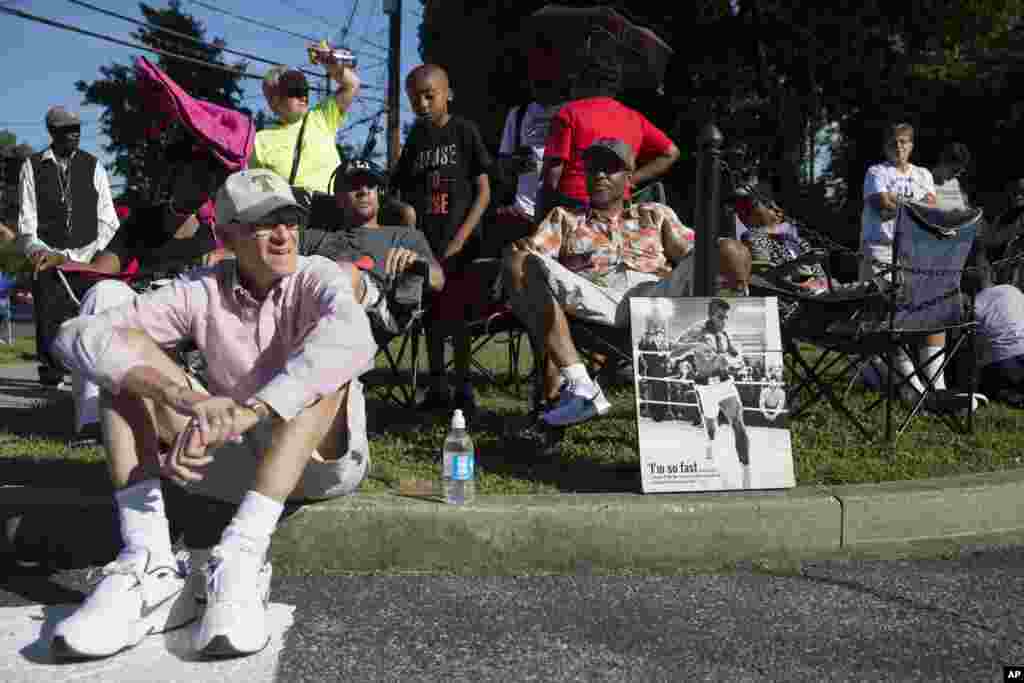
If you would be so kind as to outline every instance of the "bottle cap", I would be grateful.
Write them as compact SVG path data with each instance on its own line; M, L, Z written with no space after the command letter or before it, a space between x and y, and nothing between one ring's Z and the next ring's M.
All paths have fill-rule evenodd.
M456 409L454 412L451 424L451 429L465 429L466 425L465 418L461 409Z

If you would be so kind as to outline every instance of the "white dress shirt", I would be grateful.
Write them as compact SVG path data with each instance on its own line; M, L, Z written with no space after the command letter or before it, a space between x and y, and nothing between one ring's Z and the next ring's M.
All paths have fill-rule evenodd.
M59 252L72 261L89 262L95 254L105 248L119 228L119 221L114 206L108 176L101 162L97 161L94 176L94 185L98 195L97 204L98 230L96 240L80 248L56 250L37 237L38 225L37 202L33 169L30 160L26 159L22 166L20 174L20 209L19 213L17 245L25 256L31 258L33 254L41 250ZM43 153L42 159L57 161L51 147Z

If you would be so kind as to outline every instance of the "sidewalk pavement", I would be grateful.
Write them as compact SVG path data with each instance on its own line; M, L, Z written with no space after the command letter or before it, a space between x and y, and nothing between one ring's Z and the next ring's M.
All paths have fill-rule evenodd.
M305 506L281 523L272 547L273 560L289 572L312 573L375 572L451 572L471 574L509 574L533 572L666 571L727 565L739 561L767 559L792 560L869 552L874 556L899 553L918 542L970 543L977 538L1024 533L1024 469L926 480L832 487L802 486L786 491L683 494L574 494L478 497L474 504L455 508L432 499L402 496L392 493L366 494ZM66 537L75 536L77 523L86 537L113 520L112 500L108 496L32 486L5 486L0 481L0 521L27 518L58 520ZM10 386L21 386L30 367L0 368L0 408L24 398L7 396ZM46 402L71 400L65 393L47 390Z

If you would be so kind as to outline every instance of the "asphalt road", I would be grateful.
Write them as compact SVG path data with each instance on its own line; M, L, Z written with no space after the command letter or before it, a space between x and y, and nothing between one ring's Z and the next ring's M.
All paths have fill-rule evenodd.
M208 663L190 663L192 680L254 681L559 681L1002 681L1002 665L1024 663L1024 546L978 548L954 559L804 562L799 570L784 576L745 570L723 575L474 577L398 576L275 577L272 597L273 609L287 613L280 646L261 670L219 669ZM0 616L18 606L74 602L82 597L84 571L41 577L22 576L0 581ZM128 680L128 669L99 669L94 678L74 665L57 669L44 658L6 673L10 681L50 680L61 674L80 680ZM28 658L29 644L7 645L0 660ZM161 665L154 661L138 672L139 680L155 680Z

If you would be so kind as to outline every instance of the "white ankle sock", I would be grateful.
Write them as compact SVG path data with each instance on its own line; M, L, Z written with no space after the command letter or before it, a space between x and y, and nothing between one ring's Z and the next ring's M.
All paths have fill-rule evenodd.
M240 549L264 557L269 546L271 536L284 509L284 504L254 491L250 490L245 495L233 519L222 535L221 543L234 549Z
M575 381L576 382L592 383L592 380L589 375L584 364L577 362L561 369L561 373L565 379L571 382Z
M162 559L173 557L168 521L165 509L160 479L155 478L142 481L115 492L114 496L117 504L124 547L120 556L136 555L148 550L152 554Z
M936 390L942 390L946 389L944 377L944 373L938 372L945 357L944 346L931 346L925 345L919 349L919 356L920 362L924 368L924 372L926 376L932 379ZM930 362L929 359L934 355L935 357Z
M909 383L904 383L900 392L906 394L908 386L913 388L919 395L924 393L924 387L919 377L915 374L913 365L909 357L905 353L901 352L893 359L897 374L895 379L897 383L906 377L910 378Z

